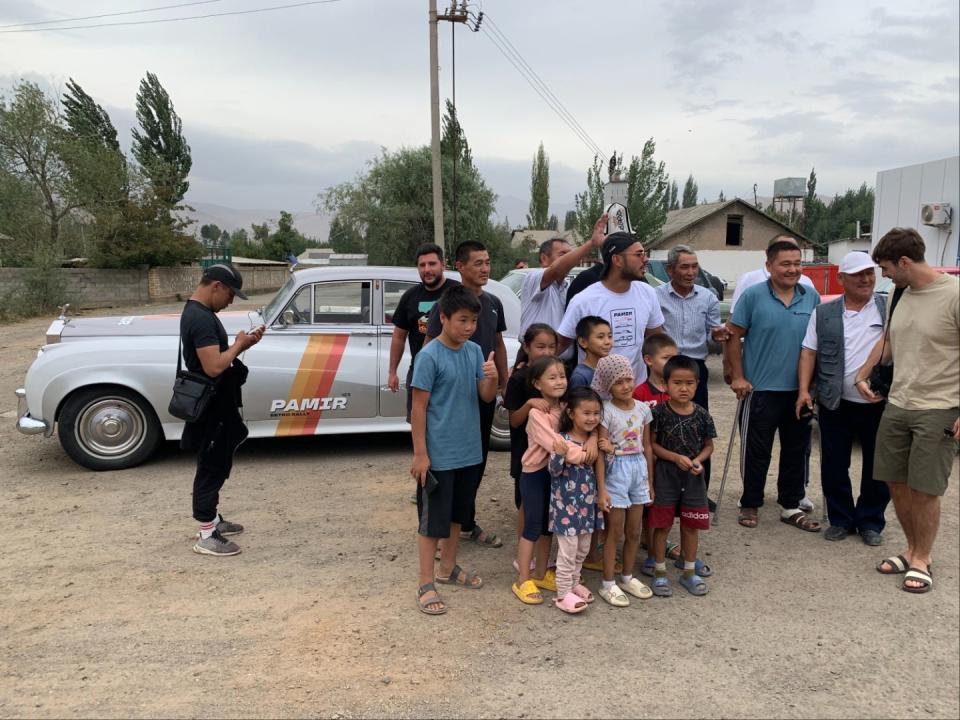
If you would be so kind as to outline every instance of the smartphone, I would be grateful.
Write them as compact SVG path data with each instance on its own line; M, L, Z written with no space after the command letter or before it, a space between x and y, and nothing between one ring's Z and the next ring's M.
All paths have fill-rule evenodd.
M805 405L800 408L799 418L801 421L812 419L814 412L812 408L806 405Z
M439 486L439 482L436 477L432 472L433 471L428 470L426 474L426 482L424 486L424 491L428 496L433 494Z

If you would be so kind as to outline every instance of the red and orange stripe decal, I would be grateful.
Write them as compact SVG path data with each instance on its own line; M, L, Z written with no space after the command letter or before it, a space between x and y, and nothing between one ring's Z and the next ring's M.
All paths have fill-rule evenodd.
M310 337L288 395L289 399L322 398L328 395L334 381L349 337L346 333L335 335L315 335ZM314 434L323 411L318 409L285 416L279 420L276 436Z

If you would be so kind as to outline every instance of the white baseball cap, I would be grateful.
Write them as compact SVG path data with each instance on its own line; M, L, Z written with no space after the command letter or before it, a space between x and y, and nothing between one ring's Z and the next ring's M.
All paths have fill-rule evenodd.
M855 274L865 270L875 268L875 264L869 254L863 251L854 251L845 255L841 261L839 267L839 273L848 274Z

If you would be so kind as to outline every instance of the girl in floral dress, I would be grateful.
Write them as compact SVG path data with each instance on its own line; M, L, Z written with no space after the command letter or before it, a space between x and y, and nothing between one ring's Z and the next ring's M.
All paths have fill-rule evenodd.
M592 533L603 528L602 509L609 503L603 486L604 460L602 456L593 463L572 464L568 459L568 444L583 446L600 425L602 404L598 395L588 387L577 387L568 392L566 406L561 415L559 430L565 448L558 445L549 462L551 485L549 512L550 529L558 540L555 605L563 611L572 614L582 612L593 599L593 595L580 581L582 565L589 550Z

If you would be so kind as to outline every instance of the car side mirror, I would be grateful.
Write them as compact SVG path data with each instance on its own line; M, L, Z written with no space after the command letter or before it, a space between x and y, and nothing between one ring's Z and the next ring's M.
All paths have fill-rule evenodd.
M284 327L294 324L295 318L294 311L291 309L287 309L282 312L281 318L281 322Z

